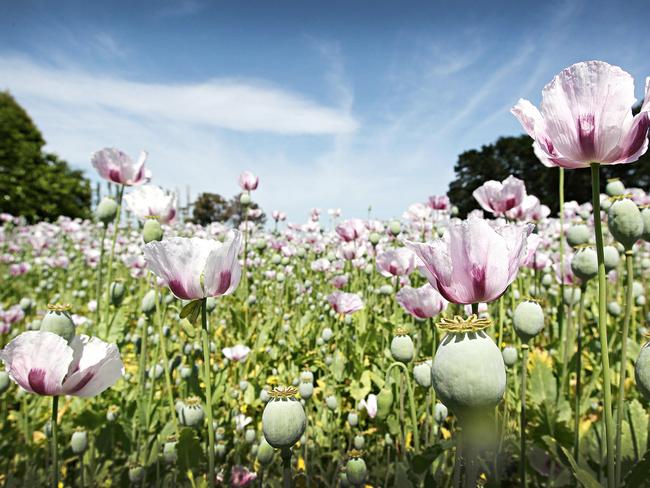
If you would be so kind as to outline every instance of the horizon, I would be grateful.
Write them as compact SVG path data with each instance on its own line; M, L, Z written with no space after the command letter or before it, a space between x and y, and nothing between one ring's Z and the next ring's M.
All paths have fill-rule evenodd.
M174 2L93 4L66 2L55 7L46 2L29 1L7 7L0 24L0 90L8 90L27 111L47 140L47 148L98 182L90 161L91 153L104 147L118 147L135 158L141 149L149 151L148 167L154 173L151 183L179 193L179 202L185 203L185 187L189 185L193 198L205 191L229 197L239 192L237 176L248 169L261 177L254 199L268 214L275 209L286 212L292 222L307 220L311 208L342 208L342 218L362 217L371 205L373 218L398 217L410 204L447 191L459 153L523 132L509 110L520 97L538 104L543 86L562 68L581 60L600 59L620 66L634 76L637 100L642 98L643 80L650 75L649 41L644 35L643 3L611 5L605 2L567 1L543 4L499 2L498 7L464 2L445 8L433 3L336 2L323 6L292 1L271 5L261 1L219 5L196 0ZM619 46L634 46L622 52Z

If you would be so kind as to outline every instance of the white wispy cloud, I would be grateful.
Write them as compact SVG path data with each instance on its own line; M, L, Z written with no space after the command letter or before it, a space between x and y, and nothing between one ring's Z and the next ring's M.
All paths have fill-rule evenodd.
M179 84L145 83L90 73L76 69L47 66L24 58L0 56L1 84L19 96L36 98L56 104L81 108L104 107L151 119L162 118L175 122L182 121L238 131L262 131L281 134L335 134L357 130L358 124L352 115L338 109L325 106L299 95L263 83L236 79L215 79L199 83Z

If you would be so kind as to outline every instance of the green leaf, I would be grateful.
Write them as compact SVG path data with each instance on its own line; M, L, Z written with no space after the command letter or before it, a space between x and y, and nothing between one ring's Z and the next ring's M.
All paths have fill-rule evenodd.
M624 479L624 487L645 487L649 486L648 481L648 474L650 471L650 451L647 451L641 460L630 469Z
M544 404L551 405L555 403L557 396L557 387L555 377L553 374L552 366L538 353L534 352L530 354L530 369L529 373L530 379L530 386L528 389L529 398L532 403L538 405Z
M182 319L187 318L190 323L196 324L199 316L201 312L201 308L203 303L203 299L198 299L190 302L184 306L180 313L180 318Z
M441 442L427 448L426 450L412 458L413 471L417 474L422 474L430 468L432 463L447 449L453 444L446 442Z
M179 440L177 445L179 470L183 471L198 467L203 456L201 445L195 430L186 427L181 430Z
M577 481L581 483L584 487L589 488L601 488L601 484L586 470L577 465L575 460L569 451L565 448L560 446L563 454L564 454Z
M648 416L644 408L638 400L634 399L629 403L628 418L631 430L631 434L633 445L635 452L635 459L637 459L646 451L648 438Z

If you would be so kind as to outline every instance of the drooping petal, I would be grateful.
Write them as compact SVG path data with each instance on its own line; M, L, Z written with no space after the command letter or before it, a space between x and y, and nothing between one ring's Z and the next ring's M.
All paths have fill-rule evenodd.
M97 338L82 335L78 338L83 345L82 354L75 372L69 375L64 382L63 387L65 394L83 397L95 396L112 386L123 376L123 365L117 345L104 342Z
M213 249L207 257L204 274L204 285L207 296L214 296L227 295L233 292L238 286L241 276L241 267L239 263L239 254L241 246L241 233L235 230L231 240Z
M3 361L10 377L26 391L42 395L62 395L62 383L68 372L69 366L73 359L73 351L65 339L51 332L41 331L28 331L21 334L14 339L0 352L0 357Z

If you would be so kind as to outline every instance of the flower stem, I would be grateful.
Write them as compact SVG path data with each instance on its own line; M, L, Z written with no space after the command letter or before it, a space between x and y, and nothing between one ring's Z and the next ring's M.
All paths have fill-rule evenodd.
M419 433L413 388L409 376L408 370L404 364L400 362L393 362L388 368L386 375L386 383L388 383L390 372L394 366L402 369L404 374L403 382L405 382L409 396L409 401L411 421L413 426L413 435L415 451L418 453L420 449ZM406 446L402 447L406 450Z
M286 447L281 450L281 455L283 467L283 488L292 488L292 479L291 456L292 456L291 449Z
M120 185L118 189L117 200L118 207L115 221L111 247L111 252L109 256L107 275L107 281L108 285L106 295L106 307L105 316L108 317L110 308L110 288L112 277L112 270L117 237L118 235L121 218L122 199L124 190L124 185Z
M614 437L614 428L612 414L612 403L609 356L609 347L607 335L607 312L606 308L607 290L604 256L600 203L600 186L599 163L591 163L592 187L592 199L598 267L598 321L601 349L601 356L603 377L605 432L607 451L607 479L609 488L615 488Z
M202 342L204 358L204 379L206 391L206 408L208 427L208 458L209 462L208 479L210 488L214 488L215 484L215 457L214 444L215 438L213 421L212 402L211 368L210 363L210 348L208 332L207 313L207 299L203 297L201 306L202 324Z
M527 417L526 406L527 376L527 371L529 347L527 343L521 345L522 351L521 386L520 399L521 397L520 424L520 467L521 487L526 488L527 484L526 461L526 435Z
M581 293L577 318L576 317L577 342L576 365L576 387L575 396L574 419L574 459L579 465L580 453L580 413L581 391L581 371L582 349L582 320L584 308L584 301L587 290L586 283L581 284Z
M101 319L101 304L102 288L103 268L105 240L107 232L107 225L103 224L101 235L100 244L100 254L98 263L97 268L97 280L96 303L96 316L95 325L99 326Z
M58 455L58 428L57 424L58 416L58 406L59 396L52 396L52 414L51 418L52 440L52 484L53 488L58 488L59 480Z
M174 429L177 439L180 438L180 432L174 403L170 369L166 346L166 339L163 332L164 315L161 309L161 304L159 291L156 286L156 305L158 312L158 325L160 348L163 359L163 365L165 381L165 387L170 411L170 415L173 421Z
M626 287L626 301L623 325L619 379L619 385L617 403L616 428L616 480L617 486L620 485L622 466L621 437L622 439L622 424L624 407L627 358L627 348L629 328L634 304L633 287L633 261L634 259L632 249L626 251L625 256L627 278Z

